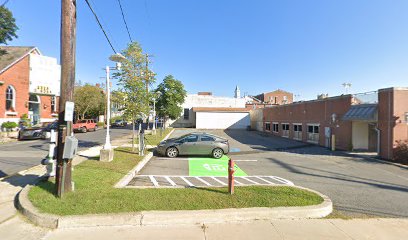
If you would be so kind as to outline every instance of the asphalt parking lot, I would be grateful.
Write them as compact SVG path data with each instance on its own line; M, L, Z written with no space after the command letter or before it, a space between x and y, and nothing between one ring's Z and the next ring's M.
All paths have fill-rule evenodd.
M235 130L208 130L207 132L229 139L231 152L228 156L235 160L238 167L248 176L274 176L291 181L296 185L314 189L328 196L333 200L335 208L345 214L353 216L367 216L408 217L408 168L353 155L343 152L332 152L324 148L284 138L276 137L253 131ZM144 175L191 176L191 164L187 157L179 157L175 159L170 159L156 155L139 174ZM175 137L197 130L193 129L175 130L171 137ZM135 178L130 184L138 184Z

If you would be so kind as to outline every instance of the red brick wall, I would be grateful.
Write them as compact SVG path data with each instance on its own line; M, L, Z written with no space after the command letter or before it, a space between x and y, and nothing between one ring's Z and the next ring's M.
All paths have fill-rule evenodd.
M288 104L293 102L293 94L291 93L280 90L276 90L278 91L268 92L270 93L265 93L255 96L258 99L264 102L272 104L280 105L284 104L284 96L288 97L287 98L287 100L286 104Z
M275 135L281 136L282 132L281 123L290 123L290 133L289 138L293 138L293 123L302 123L302 141L307 141L307 124L320 124L319 139L319 145L325 146L325 136L324 131L325 127L331 127L333 133L336 137L336 148L346 150L350 149L352 138L352 129L351 121L342 121L341 119L343 116L349 109L351 105L351 96L343 96L321 100L317 100L292 104L288 105L276 106L269 108L265 108L263 114L264 118L264 122L271 122L271 130L272 128L272 122L279 122L279 133ZM332 123L332 114L336 114L336 121Z
M0 74L0 81L4 81L4 84L0 88L0 118L19 118L23 113L28 114L28 107L26 107L26 103L28 100L29 92L29 57L27 56L11 67L4 72ZM6 110L5 107L6 90L9 85L11 85L15 88L16 92L15 112L19 112L17 116L7 116L5 113Z
M380 157L387 159L393 159L397 140L404 140L408 139L408 124L405 120L405 115L408 111L408 89L389 88L379 90L378 126L381 132L380 145Z

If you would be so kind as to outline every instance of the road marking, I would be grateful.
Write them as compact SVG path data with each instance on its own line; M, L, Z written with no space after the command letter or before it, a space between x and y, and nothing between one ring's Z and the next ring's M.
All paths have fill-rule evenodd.
M198 177L196 177L194 178L202 182L208 186L213 186L211 184L204 180Z
M262 178L262 177L257 176L255 177L270 184L274 184L273 185L275 184L271 182Z
M226 186L227 184L219 180L214 177L211 177L212 179L216 181L222 185Z
M180 178L184 180L189 186L194 187L194 185L184 177L181 176Z
M141 185L137 185L138 181L136 179L136 185L128 185L127 188L170 188L193 187L224 187L228 185L223 179L227 179L225 180L228 181L228 177L222 176L193 176L195 177L187 176L182 176L150 175L137 175L137 179L146 178L150 179L151 185L146 186L144 180L141 180ZM258 185L258 186L265 185L284 185L295 186L291 181L275 176L240 176L242 177L236 176L238 177L234 177L234 181L237 185L241 186L245 186ZM170 186L165 183L161 183L157 181L158 176L164 178L172 185ZM194 185L188 178L193 178L202 183ZM210 183L202 178L210 178L217 183ZM181 179L180 184L178 184L171 179ZM254 180L249 179L249 177L259 179L259 182ZM251 183L244 183L240 180L245 180ZM271 179L271 181L266 180L265 178Z
M189 175L192 176L228 176L228 160L229 160L228 156L223 155L223 157L219 159L209 158L189 158ZM236 163L235 166L235 176L247 176L247 174L241 169L239 167Z
M153 177L155 176L150 175L149 177L151 181L154 185L156 187L160 186L159 185L155 178Z
M259 185L257 184L261 184L260 183L253 181L244 176L242 178L249 182Z
M176 183L175 185L174 181L171 180L169 176L165 176L165 178L172 186L176 186Z

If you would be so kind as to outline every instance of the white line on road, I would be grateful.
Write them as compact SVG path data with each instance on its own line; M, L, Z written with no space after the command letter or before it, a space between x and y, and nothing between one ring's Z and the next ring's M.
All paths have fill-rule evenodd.
M174 182L174 181L171 180L169 176L165 176L164 178L173 186L177 186L176 185Z
M159 185L155 178L153 177L155 176L150 175L149 177L151 181L154 185L156 187L160 186Z
M180 178L184 180L189 186L194 187L194 185L184 177L181 176Z
M211 184L204 180L199 177L195 177L195 178L208 186L213 186Z

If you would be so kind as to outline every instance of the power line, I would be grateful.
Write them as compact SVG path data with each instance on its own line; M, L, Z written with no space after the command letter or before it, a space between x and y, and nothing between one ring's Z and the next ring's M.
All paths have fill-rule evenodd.
M133 42L131 36L131 34L130 34L128 26L126 21L125 18L121 3L121 1L119 0L118 1L120 8L122 16L122 18L126 27L126 28L130 41Z
M9 1L10 0L5 0L5 2L0 6L3 7L9 2Z
M113 46L104 29L99 20L99 19L96 14L89 2L90 1L86 0L85 1L93 14L99 26L103 32L110 46L114 52L114 53L118 53L117 52Z

